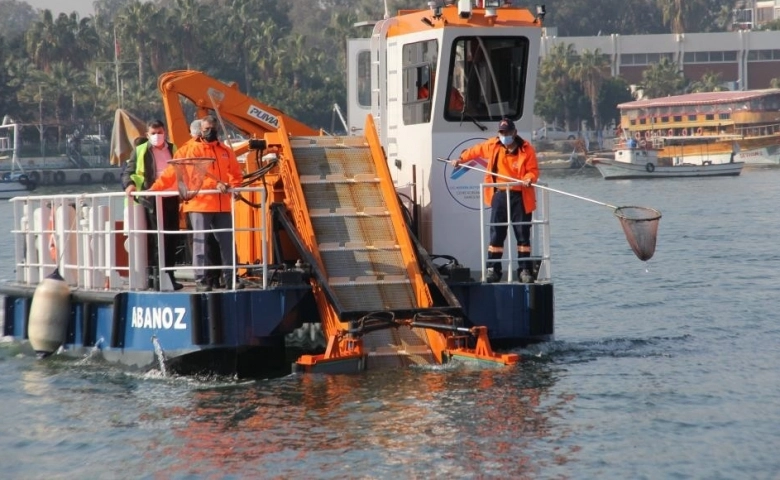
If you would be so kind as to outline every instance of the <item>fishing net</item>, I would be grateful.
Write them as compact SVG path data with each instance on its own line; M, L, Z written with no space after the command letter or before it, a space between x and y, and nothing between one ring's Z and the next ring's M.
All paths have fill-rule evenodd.
M640 260L645 261L650 259L654 254L656 246L656 241L658 226L661 217L661 213L657 210L646 207L627 206L614 209L614 214L619 219L627 240L633 251Z
M171 160L169 163L175 170L177 181L177 187L181 198L185 201L190 200L196 196L202 187L205 177L210 175L209 170L214 161L214 158L185 158Z

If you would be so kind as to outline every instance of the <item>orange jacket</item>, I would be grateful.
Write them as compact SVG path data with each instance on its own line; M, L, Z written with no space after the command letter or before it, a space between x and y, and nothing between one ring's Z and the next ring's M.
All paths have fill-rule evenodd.
M504 176L534 183L538 180L539 176L538 162L535 150L530 143L516 136L516 140L521 145L512 152L508 152L497 137L487 140L463 151L460 155L460 159L464 161L480 158L488 161L487 170ZM523 202L526 213L532 213L536 207L535 190L531 187L523 187L516 185L510 189L522 192ZM509 182L509 180L500 178L488 173L484 179L484 183L498 183ZM486 187L484 199L487 205L491 205L495 187Z
M241 169L236 159L234 152L219 141L209 142L197 140L192 143L188 142L174 154L174 159L189 158L212 158L217 159L207 169L200 190L216 190L218 181L233 187L240 186L243 178ZM203 213L220 212L231 212L230 194L198 194L190 200L182 202L182 211L187 212L199 212ZM178 181L174 165L169 165L149 190L155 191L175 189ZM194 184L191 189L198 188Z

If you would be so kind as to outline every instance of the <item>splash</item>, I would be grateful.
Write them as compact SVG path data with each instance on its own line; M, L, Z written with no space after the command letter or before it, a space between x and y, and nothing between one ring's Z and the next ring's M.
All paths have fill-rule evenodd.
M154 352L159 364L159 369L162 377L168 377L167 372L165 356L164 351L161 346L156 336L153 335L151 338L154 348Z

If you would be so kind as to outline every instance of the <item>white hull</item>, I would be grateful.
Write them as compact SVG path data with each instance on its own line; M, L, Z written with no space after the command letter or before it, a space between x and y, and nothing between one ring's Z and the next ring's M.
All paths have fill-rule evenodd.
M2 180L0 183L0 199L9 199L22 194L29 192L29 190L27 186L18 181L8 180Z
M743 162L727 163L704 165L657 166L651 163L643 164L629 163L603 159L593 159L592 162L605 179L630 179L653 178L698 177L725 176L736 176L740 174L744 164Z
M780 144L740 152L736 154L735 161L740 161L750 165L780 165Z

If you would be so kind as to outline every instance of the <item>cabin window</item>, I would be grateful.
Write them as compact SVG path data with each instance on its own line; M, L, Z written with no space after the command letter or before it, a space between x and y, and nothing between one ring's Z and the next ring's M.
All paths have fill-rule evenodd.
M371 107L371 91L370 64L371 56L369 50L359 51L357 58L357 101L360 106L365 107Z
M643 118L639 120L640 125L645 125L647 122L648 121L644 118Z
M668 123L669 121L669 117L667 116L662 116L660 119L661 123Z
M453 43L446 87L444 116L445 120L461 122L464 118L475 121L496 121L503 117L519 119L523 112L528 58L529 40L524 37L459 37Z
M719 119L722 120L726 120L730 119L730 114L728 113L720 113L718 116Z
M710 121L714 120L714 114L706 114L705 116L705 120Z
M688 121L696 121L697 119L697 115L688 115Z
M682 122L682 116L674 116L673 119L674 122Z
M417 124L430 122L432 101L434 90L435 69L438 59L438 43L435 39L412 43L403 46L402 54L403 82L402 100L403 110L403 120L405 125Z

